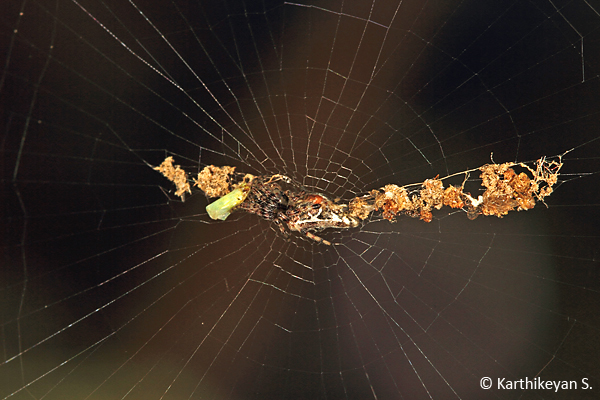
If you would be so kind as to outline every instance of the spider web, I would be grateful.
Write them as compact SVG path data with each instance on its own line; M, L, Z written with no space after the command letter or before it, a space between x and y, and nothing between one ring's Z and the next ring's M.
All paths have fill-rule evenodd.
M328 2L212 1L192 2L44 1L23 0L6 3L2 15L2 74L0 80L2 131L2 263L0 285L0 398L21 399L368 399L597 398L600 387L600 308L599 221L600 7L593 1L334 1ZM437 212L430 224L404 217L393 224L374 215L356 229L318 233L334 245L327 246L297 234L285 238L272 223L249 214L235 213L226 221L212 221L204 211L209 200L199 191L180 202L171 184L151 168L170 155L190 173L211 165L230 165L247 174L285 174L311 190L347 200L389 183L402 185L453 174L494 161L530 161L567 152L558 187L544 206L498 219L484 216L471 222L462 211ZM578 382L578 389L501 389L495 380L535 379ZM490 376L495 384L489 391L480 388L481 378Z

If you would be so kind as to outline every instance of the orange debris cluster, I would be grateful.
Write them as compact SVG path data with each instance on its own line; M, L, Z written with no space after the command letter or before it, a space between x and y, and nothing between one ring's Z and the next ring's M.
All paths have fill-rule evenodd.
M426 222L432 222L432 209L439 209L443 206L454 208L465 209L469 218L474 220L479 215L490 215L501 217L513 210L527 210L533 208L537 200L541 201L553 191L552 187L558 180L558 172L563 162L557 161L548 162L544 157L538 160L534 169L522 163L487 164L479 168L481 172L481 183L485 190L482 195L475 198L469 193L464 191L464 185L459 187L451 185L445 189L442 182L439 178L425 180L421 189L409 194L405 187L399 187L395 185L387 185L381 189L372 191L369 197L373 199L374 210L382 210L382 215L385 219L393 221L398 213L403 213L412 217L417 217ZM517 174L512 167L517 165L524 168L532 175L523 172ZM355 215L363 219L359 212L355 210ZM364 204L368 204L367 200L363 199Z

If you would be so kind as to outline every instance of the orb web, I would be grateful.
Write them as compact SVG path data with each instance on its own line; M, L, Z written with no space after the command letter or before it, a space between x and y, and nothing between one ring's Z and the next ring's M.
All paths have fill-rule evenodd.
M35 1L10 1L2 15L2 74L0 80L2 131L2 240L0 397L12 399L155 399L303 399L594 398L600 387L598 232L600 13L590 1L469 2L375 1L288 2L266 1L139 2ZM169 156L193 175L210 165L236 166L236 172L261 176L283 174L312 192L347 201L391 183L399 186L452 175L497 162L533 162L541 157L564 154L560 179L544 208L470 220L459 210L434 212L430 223L398 215L394 224L381 216L368 216L358 228L318 232L332 247L300 235L285 235L267 219L236 211L225 221L213 221L204 210L210 199L193 189L182 202L171 184L153 169ZM578 389L500 388L497 380L577 381ZM494 381L490 390L480 388L485 376ZM448 182L459 186L465 177L457 175Z

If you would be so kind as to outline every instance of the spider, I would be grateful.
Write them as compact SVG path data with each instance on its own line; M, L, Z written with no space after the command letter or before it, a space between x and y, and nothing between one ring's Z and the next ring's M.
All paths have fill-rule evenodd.
M314 241L330 245L332 244L309 231L318 231L329 228L347 229L359 226L359 219L349 216L344 205L337 204L321 194L307 193L303 191L295 192L291 190L284 190L276 181L283 181L288 184L292 183L290 179L281 175L274 175L268 179L264 177L258 177L253 181L244 202L240 204L239 208L262 217L275 223L284 235L295 231L303 234Z

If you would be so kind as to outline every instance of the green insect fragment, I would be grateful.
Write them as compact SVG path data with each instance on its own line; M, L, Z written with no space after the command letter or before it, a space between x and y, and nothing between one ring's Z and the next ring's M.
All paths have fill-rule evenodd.
M206 208L207 212L212 219L225 220L229 216L233 209L243 202L247 195L248 191L248 187L244 186L236 189L208 205Z

